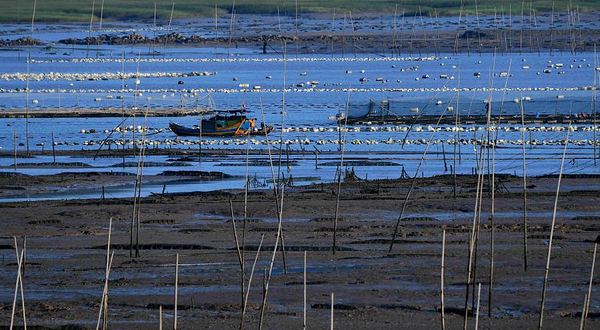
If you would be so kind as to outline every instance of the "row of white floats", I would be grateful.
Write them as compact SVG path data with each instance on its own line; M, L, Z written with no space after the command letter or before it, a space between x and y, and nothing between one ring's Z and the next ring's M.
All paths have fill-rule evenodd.
M73 81L88 81L111 80L133 79L146 78L168 78L179 77L202 76L210 76L217 75L218 72L164 72L143 72L139 73L133 72L114 72L92 73L61 73L57 72L39 73L6 73L0 74L0 79L7 81L14 80L26 81L29 76L29 80L39 81L46 80L55 81L60 80ZM135 82L139 85L139 80Z
M590 91L594 90L594 86L577 86L575 87L535 87L513 88L469 88L465 87L461 88L448 87L420 88L399 87L389 88L318 88L314 87L304 88L286 88L284 92L456 92L517 92L578 91ZM210 88L178 89L169 88L159 89L135 89L131 88L121 89L78 89L72 88L68 89L60 88L38 89L34 90L30 89L30 93L78 93L82 94L89 93L103 94L142 93L184 93L188 94L201 93L236 93L253 91L253 89L258 89L264 92L282 93L282 89L278 88L273 88L265 89L258 86L251 87L245 83L243 88L222 88L218 89ZM0 88L0 93L23 93L27 92L27 88L22 88L10 89ZM339 86L343 83L333 83L331 85ZM532 100L530 96L523 97Z
M408 132L410 128L411 132L473 132L486 130L485 126L471 126L463 127L451 126L435 127L430 125L426 127L420 126L415 126L411 129L410 126L389 126L349 127L291 127L282 128L284 133L302 132L304 133L337 132ZM529 132L562 132L567 130L568 126L528 126L524 127L518 126L495 126L491 125L488 130L493 131L516 132L526 131ZM112 130L114 132L130 132L134 131L139 133L150 132L154 134L162 132L167 130L167 128L157 129L139 125L134 129L133 125L117 127ZM570 127L570 131L574 132L578 131L585 132L594 131L594 127L600 133L600 126L581 126L574 125ZM111 133L108 129L101 130L93 129L81 129L80 134Z
M247 139L214 139L190 140L172 139L156 140L140 139L135 141L135 145L151 147L157 147L162 145L171 146L188 146L201 144L206 146L217 145L246 145ZM392 145L396 144L415 145L428 145L427 139L390 139L356 139L348 140L342 144L361 145L374 145L383 144ZM307 138L299 138L282 140L278 139L269 141L269 145L319 145L340 144L340 139L327 139L311 140ZM449 139L443 140L441 139L431 140L431 144L436 145L444 143L450 145L481 145L483 141L472 139ZM528 145L564 145L566 140L551 139L547 140L533 139L524 143ZM515 140L498 139L497 141L491 141L489 145L503 146L504 145L522 145L524 141L519 139ZM105 145L109 144L121 146L126 145L133 145L134 141L130 139L113 139L105 141ZM570 144L579 146L594 145L594 140L588 139L582 139L580 140L569 140ZM250 139L251 145L267 145L267 140ZM91 146L101 144L103 140L85 141L82 144L86 146ZM596 140L596 145L600 145L600 140ZM59 142L54 144L61 145Z
M330 57L312 57L286 58L285 62L383 62L406 61L430 61L439 60L439 57L431 56L427 57L361 57L357 58L345 57L334 58ZM283 62L284 58L272 58L126 58L125 62L135 63L140 62L150 62L161 63L165 62L188 63L233 62ZM32 59L31 63L112 63L114 62L119 63L123 62L123 58L72 58L74 59L38 60Z

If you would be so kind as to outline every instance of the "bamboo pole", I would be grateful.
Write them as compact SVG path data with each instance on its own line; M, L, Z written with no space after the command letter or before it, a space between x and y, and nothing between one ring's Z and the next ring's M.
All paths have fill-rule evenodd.
M236 247L237 254L238 258L238 261L240 265L240 271L241 283L240 285L241 289L241 293L242 305L243 307L244 301L244 280L245 282L244 273L245 269L241 249L240 251L240 246L238 238L235 220L233 205L231 198L229 201L231 214L231 219L233 228L234 240Z
M159 330L163 330L163 320L162 305L159 305Z
M481 287L481 283L478 283L478 289L477 302L476 315L475 326L475 330L478 330L479 322L479 313L480 305Z
M214 8L215 16L215 29L214 34L215 32L215 58L219 57L218 56L218 46L219 42L218 33L218 12L217 3L215 3L215 10Z
M349 107L349 101L350 95L348 91L345 109L344 120L344 129L341 128L341 121L338 119L339 125L338 124L339 136L340 164L337 186L337 192L335 208L334 222L333 235L332 250L332 254L335 255L337 244L337 232L339 212L340 198L341 192L342 172L343 168L345 144L346 136L347 120ZM343 131L343 139L342 136L342 129Z
M240 325L240 330L244 329L244 324L245 316L247 308L247 304L251 286L254 273L257 262L264 238L264 234L262 234L255 258L252 266L247 289L244 301Z
M22 272L21 276L22 278L25 276L27 256L27 238L25 235L22 239L22 249L24 253L24 255L22 265Z
M175 2L172 3L172 4L169 21L167 29L167 36L170 34L171 25L172 25L173 16L174 12ZM166 52L167 42L168 39L166 36L165 39L163 50L163 58L167 57L166 56ZM215 5L216 7L216 4Z
M580 330L584 330L584 323L585 315L588 305L587 307L588 301L588 296L587 293L584 297L583 309L582 310L580 322L580 326L579 328Z
M504 109L504 103L508 82L510 76L512 65L512 58L509 62L508 69L502 96L500 109L498 117L497 125L492 133L493 140L492 149L492 160L491 169L492 173L491 188L491 198L490 221L490 262L489 279L488 302L488 317L492 317L492 303L494 279L494 273L495 241L495 209L496 205L495 200L496 189L495 182L495 170L496 150L502 117L502 113ZM490 143L488 140L488 147ZM490 168L488 166L488 173ZM491 112L491 105L490 110Z
M543 286L541 303L540 314L538 325L538 330L541 330L543 326L543 320L545 303L547 286L549 272L553 240L559 196L562 177L567 148L569 143L569 136L571 128L570 122L567 131L567 136L565 141L565 145L562 157L555 199L549 239L547 256Z
M580 330L584 330L586 325L587 319L590 303L592 291L593 280L595 269L596 257L597 251L597 247L600 242L600 234L596 239L594 243L593 257L589 283L588 290L585 301L584 306L584 311L582 314L581 325Z
M249 180L249 160L250 138L250 134L247 134L246 147L246 162L245 166L246 168L245 178L244 201L244 217L242 231L242 242L241 255L242 273L241 277L242 283L242 303L244 303L244 299L243 292L244 294L245 276L245 269L246 271L245 262L245 258L246 236L246 232L248 213L248 202Z
M26 146L26 155L28 156L30 155L29 142L29 119L30 97L30 78L31 74L30 73L31 53L29 52L28 52L27 63L27 70L26 91L26 130L25 134Z
M392 44L392 57L395 57L396 55L396 43L397 23L397 14L398 6L396 3L395 7L393 25Z
M334 294L332 291L331 296L331 307L330 324L330 330L334 330Z
M19 282L20 287L22 311L23 320L23 324L24 330L27 330L26 313L25 302L24 293L23 282L23 278L25 274L25 267L27 250L26 245L26 237L24 237L23 245L22 250L22 258L20 268L21 266L21 273Z
M16 237L13 237L15 244L15 248L17 255L17 268L18 266L17 274L17 278L15 286L11 317L10 330L13 330L16 308L19 285L22 284L22 279L21 275L23 258L24 258L24 252L22 248L20 256L19 255ZM23 312L24 327L26 330L26 323L23 294L22 285L21 286L21 296Z
M298 32L299 34L298 27L298 0L296 0L295 3L295 42L296 54L296 58L298 57L299 49L298 45L299 39Z
M87 45L86 54L86 58L88 58L89 52L90 43L91 39L91 35L93 24L94 15L95 9L95 0L93 0L92 7L92 9L90 19L90 23L89 27Z
M235 0L233 0L232 3L231 14L230 18L230 22L229 35L227 48L228 54L228 59L230 56L230 50L232 38L233 30L233 25L235 18Z
M520 103L522 131L522 148L523 170L523 263L524 271L527 271L528 267L528 262L527 254L528 250L527 235L527 231L528 227L527 222L527 185L526 162L526 154L525 131L524 113L523 106L523 98L521 92L521 99Z
M176 330L177 328L178 308L178 281L179 261L179 255L177 252L176 257L175 280L174 291L174 312L173 329Z
M96 330L99 330L100 322L102 317L102 330L106 330L108 326L107 322L108 312L107 314L108 306L108 301L107 303L108 295L108 280L110 273L114 256L114 250L109 259L109 264L107 274L106 272L105 285L103 291L102 298L100 304L99 316Z
M145 163L146 143L146 132L148 112L148 108L146 108L144 119L144 124L142 127L142 145L140 149L140 153L138 161L138 174L136 179L137 181L137 191L138 192L134 191L134 196L137 192L137 213L134 202L134 214L136 234L135 243L135 256L138 257L140 256L139 249L139 241L141 210L141 195L143 176L144 167Z
M278 187L279 177L279 173L277 179L275 175L274 168L273 157L270 145L270 141L267 133L265 137L267 145L267 150L269 157L269 161L272 179L274 184L273 185L275 200L276 207L278 218L281 211L282 205L279 204L279 196ZM259 93L259 100L261 111L261 115L263 123L267 126L265 119L264 108L263 109L262 99ZM284 273L288 274L287 273L287 266L285 262L285 257L286 251L285 246L286 245L282 244L282 253L284 264ZM281 238L283 244L283 234ZM283 135L281 139L283 141ZM279 167L278 171L281 169ZM285 83L284 88L285 90ZM283 131L283 125L282 128Z
M278 223L278 228L277 233L276 240L271 258L268 274L266 280L265 287L261 309L259 323L259 330L261 330L264 320L264 316L266 305L269 286L273 268L277 250L280 239L282 235L282 215L284 198L285 188L283 184L280 197L281 199L279 206Z
M415 172L414 176L406 196L405 197L399 216L396 223L390 244L388 251L388 254L392 252L396 237L398 233L399 226L411 195L413 189L415 185L418 178L418 174L422 165L425 160L425 157L430 146L437 128L439 125L449 106L446 106L444 110L438 119L434 129L431 134L425 148ZM404 141L406 141L409 131L405 136ZM453 98L448 104L452 104Z
M102 0L101 3L101 7L99 21L99 30L101 33L103 21L104 7L104 0ZM98 36L97 41L96 58L100 57L99 56L99 49L100 43L100 39ZM156 4L155 6L155 15L156 13ZM154 39L153 42L154 44ZM156 18L155 19L156 21ZM154 36L155 38L155 35Z
M483 147L483 135L480 151L478 157L476 151L477 169L477 176L478 178L476 192L474 216L472 226L469 242L469 253L467 273L466 293L465 297L464 310L463 330L467 330L468 315L469 288L471 284L471 278L473 271L473 262L477 231L476 232L478 211L479 210L483 192L483 186L485 166Z
M598 59L596 49L596 44L594 44L594 68L593 72L594 76L594 83L592 97L593 103L592 101L593 121L594 125L593 126L593 148L594 166L596 166L598 157L597 156L598 141L597 136L597 78L597 73L596 69L598 66Z
M440 282L441 280L440 288L440 292L441 308L440 312L441 318L441 329L444 330L446 329L445 322L445 311L444 288L444 282L445 260L445 252L446 236L446 232L447 231L443 230L442 241L442 250L441 263L441 267Z
M52 151L53 159L53 163L56 163L56 158L55 147L54 134L52 131L51 135Z
M304 257L303 278L303 330L306 330L307 326L307 290L306 286L307 282L306 283L307 275L307 252L305 249L304 253Z
M14 161L13 166L14 164L14 170L16 171L18 167L17 165L18 161L17 160L17 138L16 131L13 131L13 151Z
M105 283L102 296L102 300L100 306L97 322L96 330L99 330L103 312L105 313L104 324L104 329L106 326L106 313L108 293L108 282L110 270L110 267L112 260L110 253L111 244L112 222L112 217L109 220L109 227L107 247L106 257L105 276Z
M476 258L475 246L478 239L478 235L481 212L481 208L483 193L483 185L486 163L484 160L484 148L489 145L489 135L491 119L492 107L493 73L495 69L496 54L494 51L494 56L493 65L490 71L490 92L488 98L488 104L486 125L486 129L488 140L486 146L484 143L484 137L482 136L480 155L477 160L478 178L477 184L475 206L472 230L469 242L469 253L467 275L466 291L464 309L463 330L467 330L468 318L468 308L469 288L472 271L474 275L473 259Z

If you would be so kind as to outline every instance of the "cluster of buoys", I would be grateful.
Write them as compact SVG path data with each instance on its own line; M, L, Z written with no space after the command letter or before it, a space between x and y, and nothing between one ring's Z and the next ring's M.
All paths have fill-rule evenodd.
M40 81L45 80L56 81L60 80L73 81L88 81L136 79L136 84L139 84L139 78L166 78L181 77L204 76L210 76L217 75L219 72L197 72L145 72L141 73L131 72L114 72L92 73L61 73L57 72L39 73L6 73L0 74L0 79L7 81L14 80L26 81L29 76L29 80Z
M118 132L116 133L125 132L136 132L141 133L148 132L152 130L154 134L155 133L161 132L165 130L166 129L158 130L145 126L137 125L135 128L132 124L128 126L120 126L113 129L112 129L112 132ZM80 132L82 134L92 134L100 132L98 131L100 130L92 129L81 129ZM111 130L105 129L101 132L104 133L110 133L111 131Z

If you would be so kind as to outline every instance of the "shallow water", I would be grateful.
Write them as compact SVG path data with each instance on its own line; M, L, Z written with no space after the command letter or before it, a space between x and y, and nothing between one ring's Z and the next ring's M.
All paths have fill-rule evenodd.
M333 116L344 110L346 101L351 105L350 115L361 112L369 101L391 100L393 113L411 115L409 108L418 107L421 114L437 117L451 104L461 116L486 114L485 100L492 99L492 114L519 115L521 103L526 114L555 114L570 115L593 112L592 92L583 88L594 83L594 53L582 53L575 55L564 53L493 55L443 54L439 57L384 57L372 54L360 54L343 57L339 54L311 55L289 53L286 58L276 49L265 55L251 48L161 47L161 54L153 54L148 46L105 46L96 47L53 45L50 50L42 46L0 51L0 71L5 79L0 81L0 111L27 107L26 56L31 55L30 73L46 75L30 81L29 107L31 112L47 108L187 108L192 109L210 105L220 109L239 108L243 103L250 111L249 116L265 122L281 128L282 100L285 96L284 127L293 129L282 136L291 151L290 161L296 162L285 175L297 178L297 184L330 182L335 178L340 136ZM360 178L378 179L399 177L404 167L409 176L427 176L450 173L450 166L457 166L457 173L471 174L476 166L474 145L466 144L456 148L450 143L454 139L480 139L484 132L482 125L462 125L467 131L456 134L451 126L441 125L442 131L431 133L431 125L417 125L407 134L407 125L356 125L344 134L347 168L352 167ZM135 173L135 167L121 168L117 150L114 158L58 157L56 162L89 164L89 168L65 166L27 168L26 163L50 163L51 135L55 137L57 150L97 150L110 131L121 125L149 127L147 139L151 147L187 149L192 155L198 151L197 139L178 138L168 130L169 121L191 126L199 122L198 116L173 118L163 117L126 119L123 123L120 117L94 118L33 118L29 120L31 150L44 150L47 155L18 160L20 173L35 175L90 171ZM525 140L545 143L526 148L528 175L556 174L566 133L563 125L529 125ZM571 132L565 173L597 173L598 167L593 165L591 141L594 136L591 122ZM520 175L522 167L519 124L503 124L497 139L506 140L496 148L496 172ZM203 157L203 162L185 161L185 166L147 166L144 173L151 176L167 170L221 171L241 178L245 175L244 156ZM12 171L14 143L20 151L25 150L26 119L3 117L0 121L0 150L7 153L0 161L0 171ZM221 181L188 181L168 184L166 192L202 191L243 187L244 179L235 178ZM87 36L86 25L38 25L34 35L48 43L67 36ZM33 196L15 196L7 200L24 200L98 197L101 193L95 188L61 191ZM245 139L204 139L202 149L245 149ZM138 31L153 33L147 25L111 23L104 26L108 32L122 34ZM127 162L138 162L131 152L132 139L140 140L142 132L113 133L110 138L128 140ZM211 28L208 19L197 24L177 24L172 31L197 32ZM252 166L249 175L264 183L272 177L269 166ZM389 16L380 22L373 17L356 25L357 32L373 26L390 29ZM28 34L24 27L3 25L0 31L8 39ZM108 197L125 197L131 195L131 187L124 185L105 189ZM333 22L318 15L309 19L309 30ZM162 182L143 186L143 195L162 192ZM253 137L251 150L266 149L265 138ZM440 26L454 29L458 18L443 18ZM147 156L146 162L167 163L167 156ZM314 150L335 153L319 155L319 169L314 168ZM134 75L138 72L154 76L141 79L136 90ZM437 141L429 147L421 167L420 160L430 137ZM481 17L481 24L502 24L490 17ZM581 24L592 28L596 22L584 16ZM372 166L366 160L393 163L386 166ZM549 17L543 16L535 27L543 29ZM271 142L279 140L280 130L270 135ZM289 17L282 22L284 28L290 28ZM266 157L251 156L253 160L265 161ZM122 70L131 76L120 79ZM210 75L190 75L193 71ZM562 130L541 129L556 126ZM257 18L241 17L249 22ZM124 51L126 63L120 62ZM461 160L454 162L455 152Z

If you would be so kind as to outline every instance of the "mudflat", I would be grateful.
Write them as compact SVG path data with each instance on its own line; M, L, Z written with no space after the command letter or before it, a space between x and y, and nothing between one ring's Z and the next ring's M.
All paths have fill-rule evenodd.
M446 231L444 290L447 329L462 328L466 297L469 311L469 327L474 326L475 316L471 314L477 307L477 284L481 283L480 328L508 329L537 327L539 317L542 288L558 176L527 178L527 272L524 268L522 177L496 176L493 227L490 213L490 181L484 180L481 220L478 232L473 286L466 290L469 241L475 216L476 176L441 176L418 179L398 228L394 246L389 252L394 229L412 179L368 181L348 180L342 183L335 255L332 246L337 187L336 183L283 189L283 239L285 254L279 243L268 293L263 328L302 327L303 318L303 259L307 252L307 324L311 328L330 326L331 293L334 297L334 325L340 329L388 329L395 328L430 329L440 327L440 271L442 252L442 232ZM17 271L13 236L21 247L25 236L27 249L23 277L28 325L46 329L94 328L96 324L104 284L109 221L112 217L112 248L115 253L109 280L108 323L111 328L158 328L159 306L163 308L163 325L170 329L174 310L175 259L179 253L178 327L228 329L239 327L242 307L242 274L233 232L231 201L245 268L244 289L248 289L252 266L263 234L264 239L249 289L245 328L258 327L265 268L268 273L278 227L277 210L273 190L250 190L244 222L244 190L226 190L202 193L155 195L141 199L140 238L133 237L133 250L130 235L133 206L132 198L0 203L2 265L0 269L0 326L9 326ZM544 319L544 329L577 328L589 282L594 242L600 230L600 177L591 175L563 177L558 205ZM587 329L599 328L598 297L592 293ZM494 233L494 261L493 284L490 296L491 229ZM88 176L69 177L73 184L92 184ZM22 324L19 302L15 324Z

